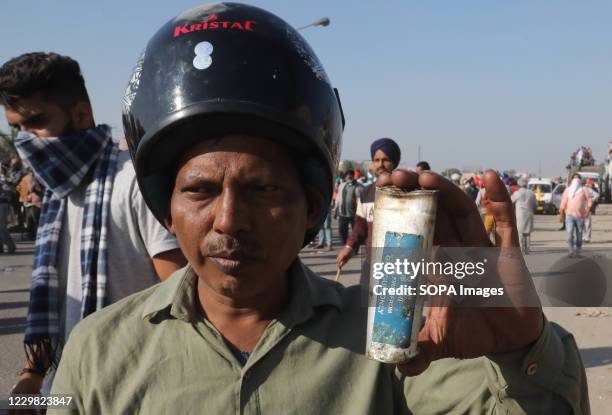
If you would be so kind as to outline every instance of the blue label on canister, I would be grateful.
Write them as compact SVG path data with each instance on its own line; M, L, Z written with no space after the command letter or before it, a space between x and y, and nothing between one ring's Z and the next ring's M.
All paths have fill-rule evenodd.
M416 299L416 295L408 295L408 286L417 289L417 278L409 273L401 272L406 269L402 266L399 272L394 268L393 272L387 273L380 279L374 282L387 289L394 288L397 292L399 288L405 295L388 295L388 290L384 290L385 294L376 295L376 312L373 325L372 340L375 342L388 344L403 347L409 347ZM419 235L393 232L386 232L382 256L383 264L396 264L398 260L401 265L405 260L411 262L420 260L423 237ZM380 287L377 291L381 292Z

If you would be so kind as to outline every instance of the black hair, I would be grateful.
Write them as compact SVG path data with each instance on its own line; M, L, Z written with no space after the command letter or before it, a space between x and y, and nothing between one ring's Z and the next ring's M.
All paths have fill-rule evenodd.
M343 177L344 177L349 174L354 176L355 175L355 171L351 169L344 171Z
M15 107L20 99L29 98L39 93L44 100L55 102L65 110L70 108L79 102L90 102L83 77L78 62L69 57L54 53L34 52L21 55L10 60L0 67L0 104L10 107Z
M431 168L428 162L424 161L421 161L417 163L417 167L419 167L424 170L431 170Z

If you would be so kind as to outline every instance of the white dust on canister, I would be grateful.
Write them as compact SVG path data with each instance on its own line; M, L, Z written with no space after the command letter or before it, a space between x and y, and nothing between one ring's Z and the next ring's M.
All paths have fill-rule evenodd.
M381 279L381 265L389 263L421 262L429 260L433 240L437 205L437 190L417 190L408 192L394 187L376 188L372 236L372 255L370 265L370 277L366 355L370 359L388 363L400 363L405 362L417 355L418 334L420 329L425 296L418 295L418 286L426 281L426 276L421 273L414 275L405 272L407 268L402 268L398 274L396 270L385 273ZM412 292L416 295L410 295L409 287L415 287ZM390 289L393 295L388 294Z

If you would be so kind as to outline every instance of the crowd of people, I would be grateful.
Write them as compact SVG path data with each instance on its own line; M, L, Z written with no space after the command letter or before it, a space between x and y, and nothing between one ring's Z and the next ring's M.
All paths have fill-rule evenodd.
M440 191L436 243L447 247L459 241L469 247L491 247L474 202L424 162L416 172L400 169L401 146L391 138L376 139L370 146L373 180L362 184L354 171L343 171L340 185L333 185L345 122L339 92L333 88L315 54L295 29L273 14L253 6L233 3L198 7L177 16L159 29L136 64L123 101L124 133L129 152L120 150L107 124L97 124L79 64L74 59L53 53L25 53L0 66L0 99L10 126L20 131L14 145L43 188L24 343L27 357L12 393L70 395L74 414L191 413L198 407L210 413L451 413L589 413L586 377L573 336L545 318L540 304L523 302L535 292L522 256L497 271L494 284L508 289L511 308L432 307L419 337L420 354L398 366L367 359L363 351L367 316L360 286L346 287L317 275L298 258L302 248L320 234L319 246L331 248L330 220L337 217L342 245L336 260L341 268L363 244L370 251L375 187L393 186L408 190L424 187ZM530 198L517 191L512 199L498 174L490 170L482 176L481 203L505 247L517 248L513 203L529 206ZM227 30L204 31L210 19L225 23ZM230 50L205 60L201 52L210 50ZM240 32L249 24L257 29Z
M569 178L567 188L563 191L559 208L559 219L562 224L561 230L567 230L567 239L568 253L570 257L579 256L583 242L590 242L591 237L592 217L595 213L600 194L599 186L593 179L585 179L576 173ZM517 225L523 254L527 255L530 251L530 236L533 230L533 220L538 208L537 184L535 190L528 187L528 177L524 176L515 177L504 172L500 176L515 206ZM462 190L472 198L480 209L487 233L492 237L495 223L486 195L486 190L483 185L481 175L476 174L464 181L461 185Z
M371 222L376 183L370 180L357 181L358 171L349 169L341 173L337 179L330 212L316 239L309 246L313 248L333 251L331 218L338 220L339 237L341 246L337 261L340 268L344 265L367 239L367 222ZM579 174L574 174L562 195L559 218L562 225L561 230L567 230L567 243L569 257L580 256L582 242L590 243L593 217L600 194L595 180L581 178ZM534 226L534 217L538 208L538 199L535 190L528 188L528 176L514 176L504 172L498 175L511 197L515 210L521 250L524 255L530 254L530 241ZM448 179L455 184L474 201L481 215L486 233L494 244L495 224L494 215L489 202L484 184L484 172L471 175L462 181L457 173ZM424 160L417 164L415 172L431 171L430 164ZM377 167L376 158L372 152L372 169L375 178L384 171ZM393 140L385 138L386 143L392 142L395 148L385 150L391 154L400 154L399 146ZM387 157L383 150L377 148L380 139L372 143L372 150L380 151ZM387 172L391 172L399 162L399 157Z
M595 166L595 160L593 156L591 147L586 146L582 146L573 152L571 158L570 165L574 167Z
M10 232L20 232L31 240L35 239L42 204L43 188L35 177L30 169L23 165L20 159L12 158L6 163L0 163L0 254L4 253L13 254L16 250L16 246Z

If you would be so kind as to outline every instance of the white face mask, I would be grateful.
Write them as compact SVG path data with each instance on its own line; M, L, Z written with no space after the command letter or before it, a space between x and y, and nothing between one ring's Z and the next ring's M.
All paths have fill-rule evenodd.
M578 191L580 191L582 184L581 180L577 178L573 178L570 185L569 190L569 197L572 198L576 195Z

